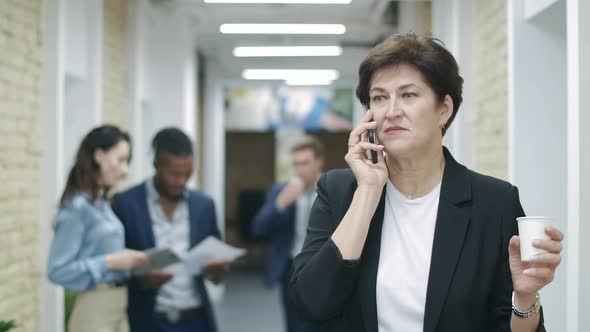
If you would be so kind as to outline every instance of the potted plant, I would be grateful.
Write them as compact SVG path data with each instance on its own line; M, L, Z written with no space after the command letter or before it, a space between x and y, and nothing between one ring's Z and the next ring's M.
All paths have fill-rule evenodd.
M4 332L8 331L12 329L16 326L13 320L9 321L4 321L0 320L0 332Z

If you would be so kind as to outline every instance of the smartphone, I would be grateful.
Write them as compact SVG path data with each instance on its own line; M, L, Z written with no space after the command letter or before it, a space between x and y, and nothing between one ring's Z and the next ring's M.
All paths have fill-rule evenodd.
M374 129L369 129L368 132L368 139L370 143L375 144L376 144L376 134ZM370 152L371 159L373 164L377 164L378 163L377 152L373 150L368 151Z
M368 139L371 144L376 144L376 133L374 129L369 129L368 132ZM370 150L370 156L373 164L377 164L378 162L377 153L376 151ZM369 109L366 110L369 111Z

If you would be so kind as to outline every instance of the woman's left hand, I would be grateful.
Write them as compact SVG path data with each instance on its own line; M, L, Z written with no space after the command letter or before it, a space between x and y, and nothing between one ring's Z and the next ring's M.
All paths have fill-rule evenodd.
M533 240L533 246L537 248L546 250L546 253L538 254L529 262L525 262L521 260L520 249L520 238L514 235L509 242L509 261L515 295L522 298L534 298L537 292L552 281L554 279L555 271L561 261L562 241L564 237L563 233L553 226L546 226L545 231L551 239Z

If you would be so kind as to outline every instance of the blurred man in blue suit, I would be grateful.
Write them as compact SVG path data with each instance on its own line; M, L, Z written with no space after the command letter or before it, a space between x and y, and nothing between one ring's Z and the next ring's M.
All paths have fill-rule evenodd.
M289 298L288 288L293 259L302 249L305 238L308 219L312 204L316 196L315 187L324 166L324 147L317 139L310 136L304 136L291 149L292 162L296 175L287 182L278 183L273 186L267 195L265 202L254 218L252 225L252 234L256 237L270 237L270 245L265 267L264 281L268 288L281 283L281 294L288 332L310 332L319 331L318 327L299 319L294 307Z
M184 254L208 236L220 237L213 200L203 193L186 188L187 183L193 172L193 153L192 142L183 132L176 128L165 128L157 133L152 142L156 175L141 184L115 196L113 200L113 209L125 226L126 247L138 250L153 248L169 248L180 255ZM204 283L203 276L217 283L230 266L223 262L212 262L204 267L201 275L197 276L190 275L182 266L172 271L155 270L144 276L131 278L128 289L128 315L131 332L213 332L217 331L211 304Z

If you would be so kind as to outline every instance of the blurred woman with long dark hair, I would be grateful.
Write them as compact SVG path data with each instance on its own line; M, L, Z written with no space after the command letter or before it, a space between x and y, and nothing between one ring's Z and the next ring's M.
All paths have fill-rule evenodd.
M54 236L48 259L48 277L51 281L68 289L80 292L77 298L68 324L70 332L89 331L104 331L123 332L129 330L126 315L127 294L124 286L130 269L147 263L147 256L142 252L125 249L125 239L123 226L111 209L106 197L109 190L120 180L126 176L131 155L131 139L127 133L114 126L106 125L92 129L83 139L76 154L75 162L70 171L54 224Z

